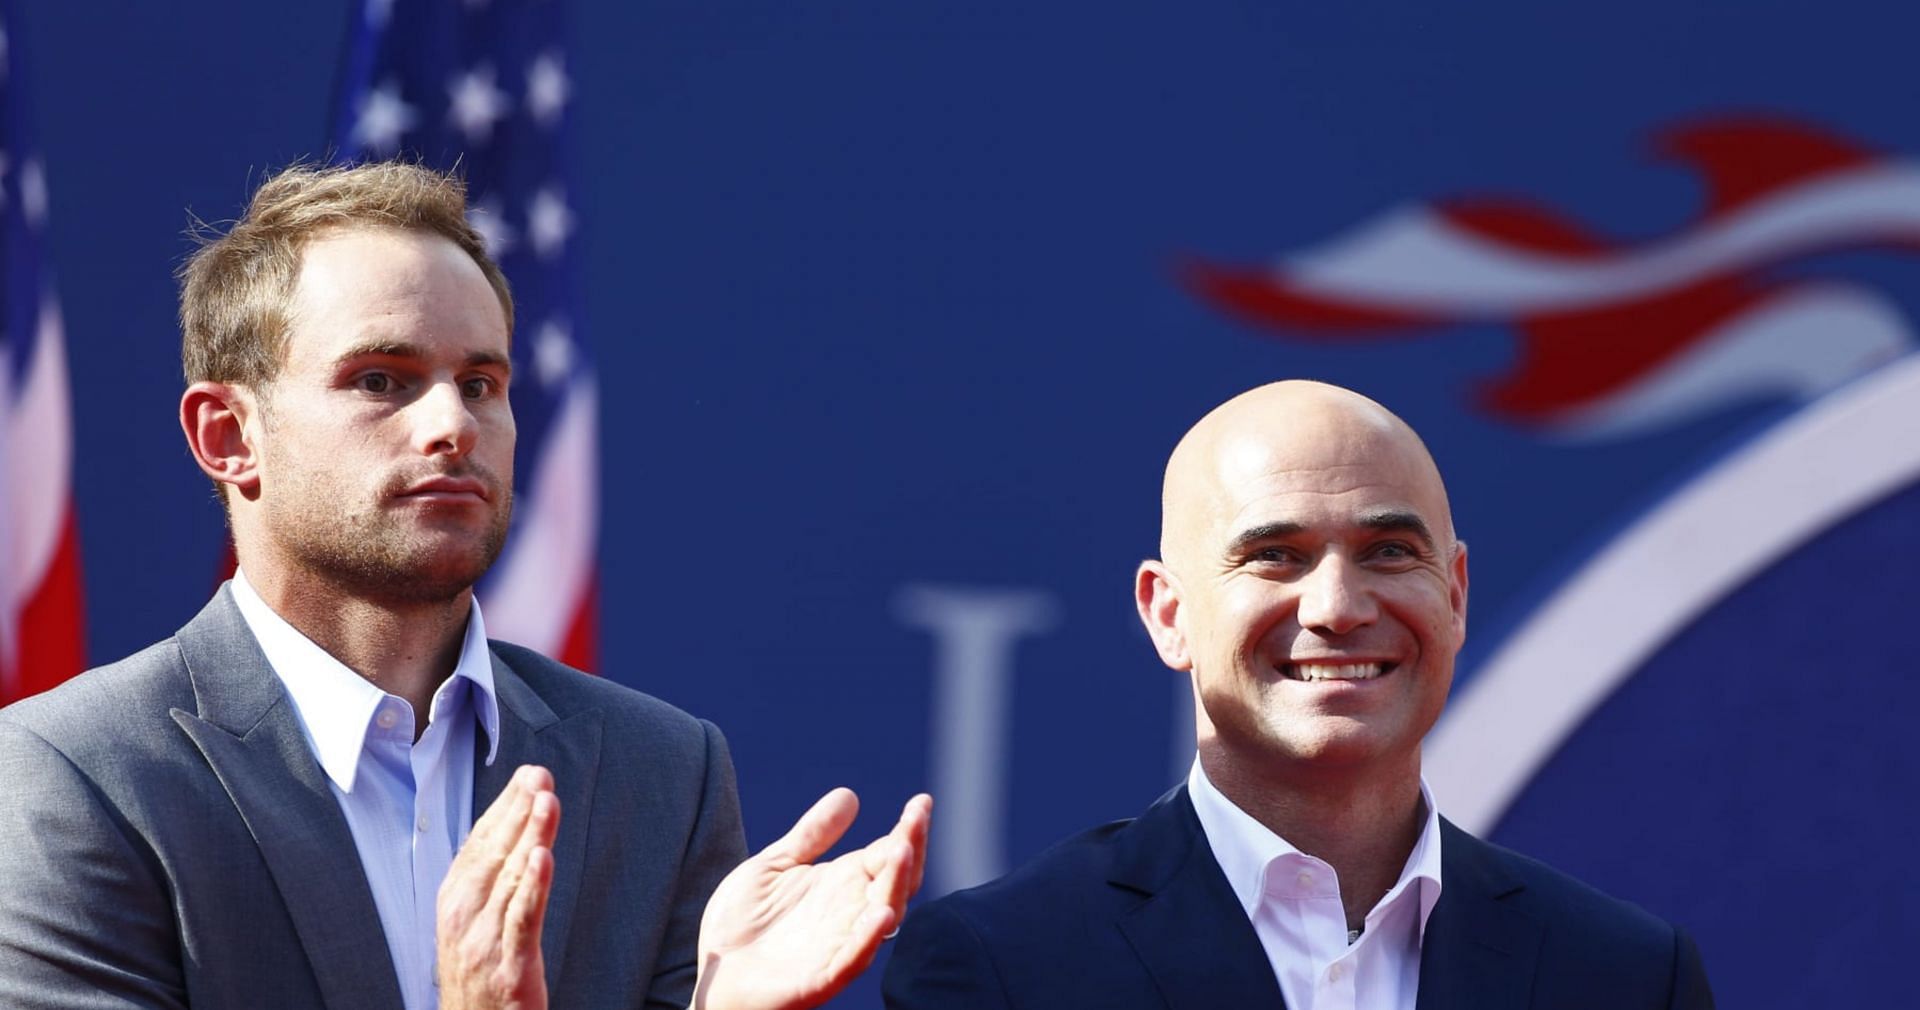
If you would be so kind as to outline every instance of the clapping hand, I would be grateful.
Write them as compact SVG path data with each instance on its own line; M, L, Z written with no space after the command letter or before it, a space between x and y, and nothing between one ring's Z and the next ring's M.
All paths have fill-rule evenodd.
M441 1010L546 1010L547 996L540 939L553 873L552 845L561 815L550 772L538 766L521 766L506 788L474 825L439 890L436 913L437 966Z
M825 795L780 839L729 873L712 896L702 919L699 974L694 1010L798 1010L823 1004L865 969L904 915L906 901L921 885L932 802L924 793L910 800L892 831L863 848L823 863L814 862L842 837L857 815L858 801L852 792L841 787Z

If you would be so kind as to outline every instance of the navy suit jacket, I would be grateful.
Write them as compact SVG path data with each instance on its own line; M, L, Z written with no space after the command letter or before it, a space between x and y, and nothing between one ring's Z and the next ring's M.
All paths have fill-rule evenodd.
M883 988L889 1010L948 1010L1110 1008L1120 1010L1196 1010L1284 1006L1280 990L1253 927L1215 860L1183 785L1136 819L1104 826L1063 843L1006 878L926 904L907 919L886 969ZM1709 1010L1712 1000L1697 951L1685 934L1635 906L1615 900L1538 862L1476 839L1442 819L1442 894L1426 926L1420 969L1419 1010Z

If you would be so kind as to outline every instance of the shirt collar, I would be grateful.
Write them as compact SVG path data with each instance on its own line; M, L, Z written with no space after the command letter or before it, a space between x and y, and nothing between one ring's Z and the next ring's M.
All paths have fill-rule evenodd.
M231 583L232 598L270 665L288 692L323 771L344 793L352 791L367 728L386 693L348 668L288 623L257 594L242 572L236 571ZM441 710L443 699L453 697L454 684L462 679L470 685L466 693L488 738L487 764L492 764L498 752L499 716L489 649L479 603L474 599L454 672L435 693L433 707Z
M1197 757L1188 776L1189 795L1212 852L1241 906L1251 919L1264 899L1267 871L1276 861L1287 856L1304 856L1301 851L1237 806L1212 784ZM1441 843L1437 807L1424 777L1421 782L1421 798L1425 813L1423 828L1396 883L1375 907L1386 908L1410 890L1417 889L1419 905L1419 931L1423 940L1425 925L1441 889Z

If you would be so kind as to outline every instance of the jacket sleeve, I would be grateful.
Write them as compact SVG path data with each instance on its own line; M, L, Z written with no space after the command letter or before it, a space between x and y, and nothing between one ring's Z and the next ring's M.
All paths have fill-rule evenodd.
M23 726L0 719L0 1005L25 1010L96 1010L139 1008L166 1010L186 1007L180 946L167 884L156 857L96 787L64 754Z
M886 1010L993 1010L1013 1007L988 946L963 916L943 900L924 905L909 915L894 945L883 976L882 990Z
M1675 928L1675 964L1674 981L1670 1010L1714 1010L1714 1001L1697 946L1684 930Z
M718 728L702 719L706 749L701 804L682 862L679 880L645 1006L652 1010L683 1010L691 1004L697 971L698 941L702 917L710 896L727 874L747 858L747 851L734 770L725 740Z

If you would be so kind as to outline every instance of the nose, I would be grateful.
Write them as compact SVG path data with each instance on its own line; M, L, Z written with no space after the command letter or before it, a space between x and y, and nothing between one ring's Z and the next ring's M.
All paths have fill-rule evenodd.
M463 456L472 451L478 434L478 423L458 384L451 381L431 383L409 408L414 448L423 455L434 456L444 455Z
M1296 584L1299 590L1296 618L1303 628L1330 635L1342 635L1374 622L1378 615L1378 603L1364 585L1366 575L1345 558L1330 552Z

